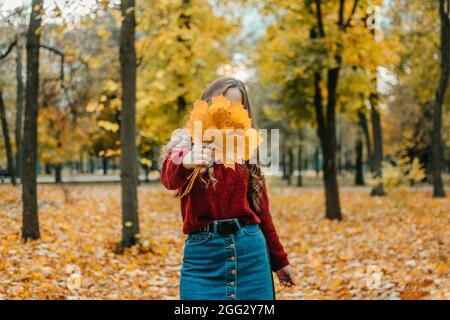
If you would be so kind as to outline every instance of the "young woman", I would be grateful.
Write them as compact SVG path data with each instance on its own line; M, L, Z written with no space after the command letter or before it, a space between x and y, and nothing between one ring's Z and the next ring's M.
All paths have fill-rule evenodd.
M185 241L180 286L180 298L197 300L216 299L239 299L244 300L259 299L270 300L275 299L272 271L276 272L282 286L294 286L294 276L285 252L276 232L270 213L267 192L261 169L258 164L237 164L234 170L213 162L214 143L192 147L191 137L183 131L178 131L166 145L161 179L167 189L178 189L182 195L188 177L195 165L201 163L206 168L201 180L197 179L188 195L180 199L183 222L183 232L189 235ZM231 101L240 101L251 115L250 104L244 84L239 80L232 78L218 78L207 87L201 99L210 102L214 96L223 95Z

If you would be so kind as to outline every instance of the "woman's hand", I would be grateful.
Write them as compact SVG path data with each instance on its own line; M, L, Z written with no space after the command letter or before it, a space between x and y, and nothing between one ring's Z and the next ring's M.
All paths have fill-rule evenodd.
M295 276L289 264L276 272L277 275L281 286L286 287L295 287Z
M193 169L196 165L207 166L213 163L214 157L214 150L216 146L214 143L209 142L205 142L201 145L194 145L192 149L184 156L183 161L183 166L187 169Z

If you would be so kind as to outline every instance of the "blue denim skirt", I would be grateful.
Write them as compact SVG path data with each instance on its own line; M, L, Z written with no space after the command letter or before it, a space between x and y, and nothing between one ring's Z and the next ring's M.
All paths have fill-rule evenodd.
M272 274L266 240L258 224L249 224L239 229L235 234L221 235L215 232L199 231L189 234L185 241L180 283L180 299L186 300L275 300L275 294Z

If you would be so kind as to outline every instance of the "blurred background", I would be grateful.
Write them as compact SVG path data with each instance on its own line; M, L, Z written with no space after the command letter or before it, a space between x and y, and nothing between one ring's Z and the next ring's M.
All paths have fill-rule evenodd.
M181 239L178 199L159 185L160 151L174 129L181 127L193 103L212 80L224 76L236 77L246 83L257 127L280 129L280 173L267 178L271 191L272 213L299 276L299 287L279 294L281 298L449 298L448 267L448 216L450 205L444 194L450 183L450 30L448 0L306 0L298 1L276 0L157 0L117 1L99 0L0 0L0 114L2 130L0 142L0 274L0 298L176 298ZM75 269L83 280L69 290L65 282ZM150 274L153 280L140 287L134 277L147 279ZM77 267L68 273L64 266L75 263ZM28 245L20 240L39 240ZM131 200L127 205L122 202L129 195ZM175 236L169 228L179 228ZM161 259L170 253L169 262ZM120 250L112 244L120 241Z
M232 76L244 81L249 88L257 124L262 128L279 128L282 133L283 147L281 151L283 176L289 183L301 184L300 171L308 178L319 174L323 166L323 154L316 130L318 122L314 107L314 72L319 69L323 74L335 65L337 49L342 61L335 92L336 164L339 176L355 175L359 169L366 173L372 171L378 143L382 145L382 158L395 165L400 158L417 159L427 175L424 179L430 183L432 170L431 147L433 120L433 104L441 70L439 44L440 38L439 1L358 1L352 17L352 1L346 1L345 32L338 33L338 1L324 1L322 10L325 35L313 37L310 33L314 25L314 0L296 4L283 1L138 1L136 13L138 23L136 31L137 69L137 142L141 173L147 179L156 178L158 150L168 139L173 130L182 126L186 113L208 83L220 76ZM81 179L85 175L94 175L102 181L118 175L118 158L120 154L120 122L121 100L119 46L121 16L118 1L93 1L44 1L43 19L39 32L41 38L38 131L38 154L37 173L43 182ZM1 83L12 156L17 167L23 117L26 70L26 37L30 7L29 1L3 1L1 8ZM449 142L450 136L449 94L447 89L442 104L441 153L441 174L450 172ZM7 152L4 139L0 139L0 160L3 176L7 171ZM380 114L381 135L375 134L371 114L373 108ZM323 99L327 99L327 78L320 82ZM300 177L292 182L291 175Z

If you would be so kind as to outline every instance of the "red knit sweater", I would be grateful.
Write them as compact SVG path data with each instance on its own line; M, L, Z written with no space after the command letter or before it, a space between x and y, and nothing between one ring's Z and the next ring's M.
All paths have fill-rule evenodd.
M207 186L198 180L193 185L192 189L187 196L181 198L181 210L183 221L183 232L187 234L207 225L214 220L230 219L239 217L243 222L259 224L266 239L270 256L272 270L277 271L290 263L276 232L269 209L269 203L265 184L262 195L261 212L258 216L251 208L247 196L247 191L249 183L249 173L246 167L242 165L236 165L236 169L225 168L223 164L214 164L214 176L217 180L215 187ZM183 166L180 160L185 154L181 151L175 151L163 161L161 180L165 187L172 190L178 189L181 194L187 181L187 176L192 172Z

